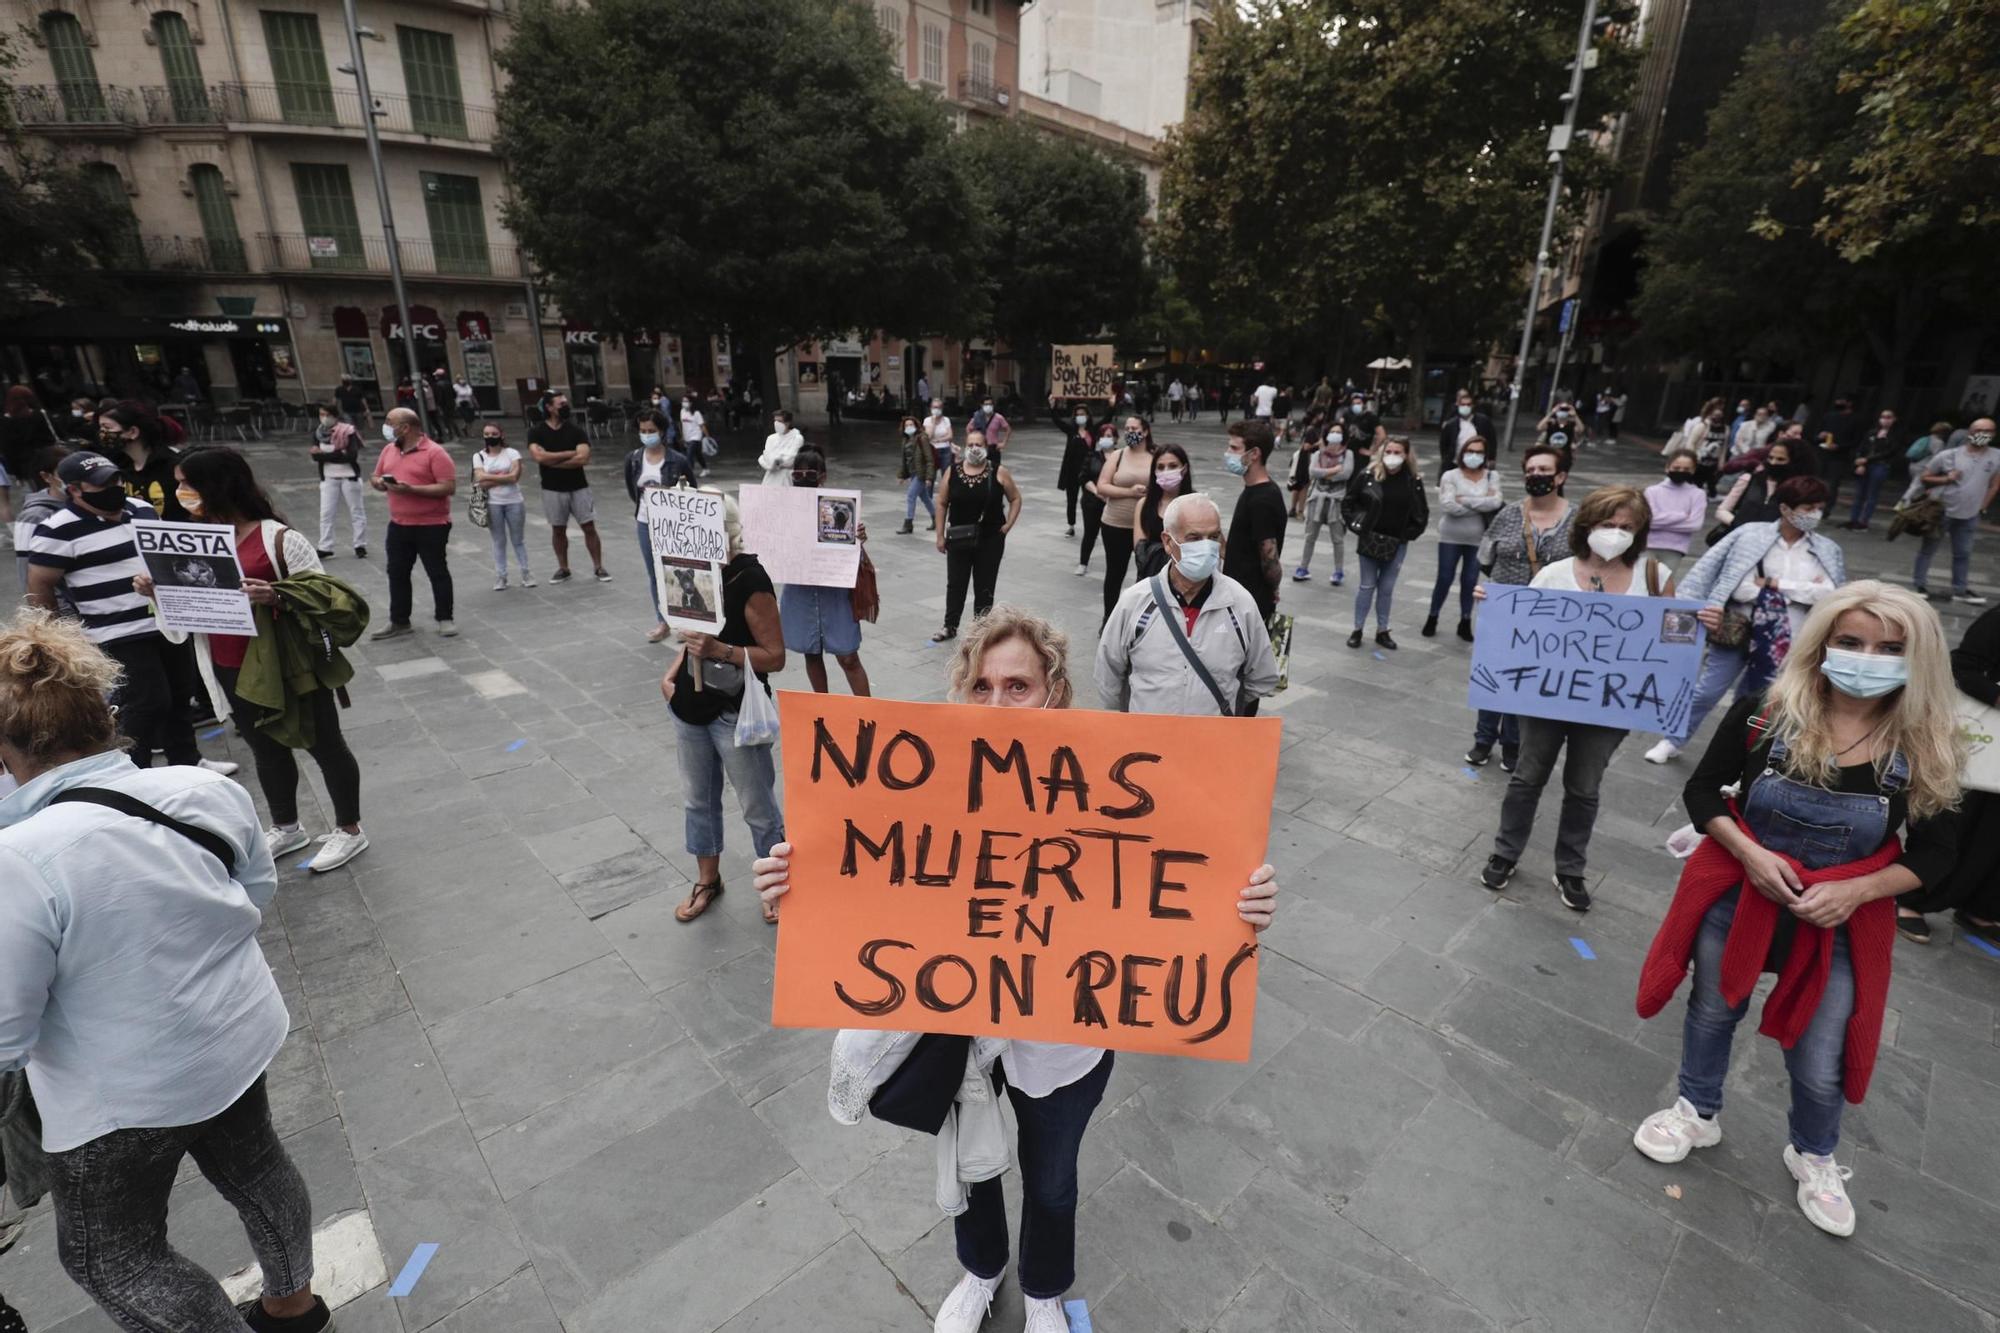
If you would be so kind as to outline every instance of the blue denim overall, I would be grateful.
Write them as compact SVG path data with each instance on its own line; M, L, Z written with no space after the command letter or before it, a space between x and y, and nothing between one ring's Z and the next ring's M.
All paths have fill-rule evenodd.
M1744 822L1761 847L1793 857L1812 870L1871 856L1889 835L1889 795L1908 784L1908 765L1901 754L1893 755L1880 795L1839 794L1796 780L1782 772L1789 749L1781 738L1773 741L1764 769L1753 779L1741 807ZM1824 994L1803 1036L1784 1056L1793 1087L1789 1124L1792 1145L1801 1152L1830 1156L1837 1146L1842 1109L1845 1029L1855 1000L1847 931L1835 930L1833 958ZM1749 1000L1731 1008L1719 993L1722 959L1738 896L1731 893L1715 904L1705 917L1695 950L1695 976L1684 1024L1684 1047L1678 1090L1703 1116L1719 1113L1734 1029L1747 1011Z

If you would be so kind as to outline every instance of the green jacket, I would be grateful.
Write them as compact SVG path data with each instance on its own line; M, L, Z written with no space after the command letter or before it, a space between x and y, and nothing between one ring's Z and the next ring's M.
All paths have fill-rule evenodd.
M235 688L238 696L259 713L254 722L270 737L291 749L309 749L316 741L316 726L306 696L319 689L339 689L350 681L355 671L340 649L357 641L369 625L369 607L357 591L338 578L316 571L281 578L273 584L287 614L277 616L269 606L253 606L259 634L249 643Z

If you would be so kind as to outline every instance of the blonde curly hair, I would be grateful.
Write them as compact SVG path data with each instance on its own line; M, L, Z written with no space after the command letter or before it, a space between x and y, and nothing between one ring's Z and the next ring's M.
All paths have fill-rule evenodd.
M1010 605L1000 605L974 620L966 636L960 641L949 670L949 699L954 702L970 702L970 692L988 650L1017 637L1031 646L1042 659L1047 679L1048 696L1046 708L1069 708L1074 694L1068 668L1068 638L1064 633L1040 617Z
M94 754L115 747L117 731L109 696L122 678L118 663L89 640L80 626L36 608L22 608L0 631L0 740L43 765L69 756Z

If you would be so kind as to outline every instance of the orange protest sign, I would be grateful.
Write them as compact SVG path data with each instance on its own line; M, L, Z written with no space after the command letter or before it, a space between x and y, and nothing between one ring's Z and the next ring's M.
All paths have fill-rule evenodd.
M1281 734L1277 719L1155 718L1077 710L1011 709L782 692L779 701L792 888L781 908L773 1006L776 1026L874 1028L1021 1038L1225 1060L1247 1059L1256 1011L1256 936L1236 913L1237 896L1265 855Z

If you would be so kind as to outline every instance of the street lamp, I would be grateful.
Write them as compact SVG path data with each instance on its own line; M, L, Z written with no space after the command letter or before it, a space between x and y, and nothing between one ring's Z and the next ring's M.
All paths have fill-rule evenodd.
M1503 433L1504 447L1511 450L1517 423L1524 376L1533 338L1533 328L1550 259L1553 229L1562 191L1565 154L1571 146L1587 60L1591 52L1591 40L1596 23L1598 0L1586 0L1569 90L1563 97L1565 105L1563 121L1551 130L1548 152L1553 169L1511 386L1505 427Z
M430 436L432 428L419 383L423 372L417 358L410 313L400 258L400 249L390 203L372 97L360 41L362 35L375 36L374 31L359 26L355 0L343 0L343 15L351 52L352 71L356 81L366 142L371 162L403 344L415 394L414 402L424 433Z

